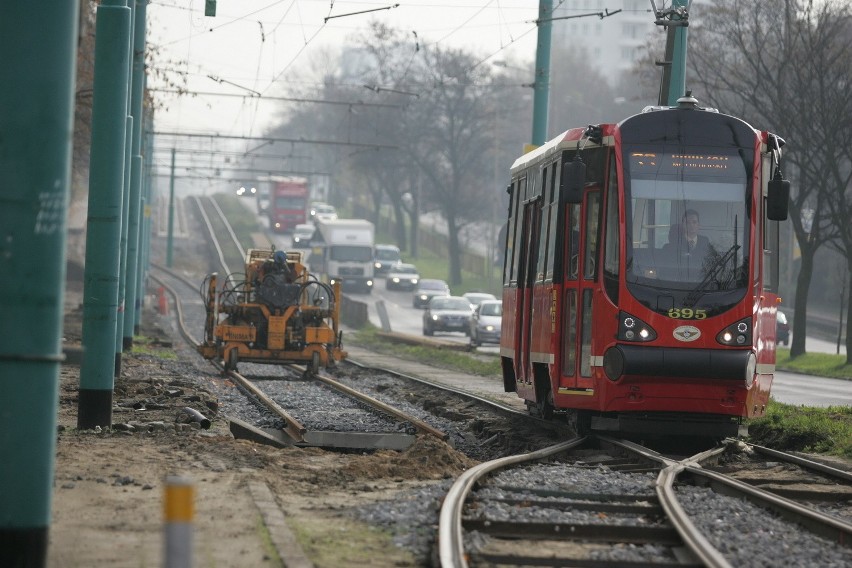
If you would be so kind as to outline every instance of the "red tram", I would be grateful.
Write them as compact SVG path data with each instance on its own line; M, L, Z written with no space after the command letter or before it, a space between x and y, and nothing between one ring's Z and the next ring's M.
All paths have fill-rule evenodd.
M704 108L688 93L673 107L652 107L619 123L572 129L517 159L511 169L510 202L505 246L501 358L505 391L518 393L532 410L546 417L563 412L580 431L597 430L644 434L676 434L719 437L738 434L741 419L765 414L775 365L779 222L786 219L790 185L780 173L781 138L767 131L758 131L740 119Z

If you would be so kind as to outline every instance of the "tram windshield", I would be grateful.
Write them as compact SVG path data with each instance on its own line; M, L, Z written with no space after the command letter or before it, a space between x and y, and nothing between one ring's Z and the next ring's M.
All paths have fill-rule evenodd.
M751 167L751 149L726 147L720 148L651 143L626 145L624 150L627 226L626 281L631 294L653 310L664 313L676 307L699 308L708 316L725 310L743 297L748 280L750 222L747 215L746 203L748 199Z

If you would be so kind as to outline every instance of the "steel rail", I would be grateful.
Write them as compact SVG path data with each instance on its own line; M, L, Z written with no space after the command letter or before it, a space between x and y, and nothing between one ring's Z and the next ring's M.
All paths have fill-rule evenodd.
M667 517L691 552L710 568L731 568L723 554L704 537L700 529L693 524L689 516L680 504L674 489L674 483L678 475L691 464L697 464L724 451L725 446L719 446L680 461L673 460L630 441L613 439L599 436L600 440L620 447L630 452L658 462L663 466L656 480L655 488L658 499Z
M311 377L335 389L364 402L369 405L395 417L399 419L413 424L418 431L431 435L443 441L448 439L449 435L445 432L431 425L424 421L410 415L397 408L393 407L366 394L358 391L331 378L320 374L313 375Z
M229 234L235 246L240 252L241 256L245 258L246 252L236 235L230 223L219 206L215 199L208 197L213 207L216 211Z
M674 486L676 480L679 474L687 467L687 463L699 463L724 451L725 447L717 447L680 462L672 464L665 468L659 473L656 483L656 491L660 502L668 518L691 551L699 558L704 565L710 568L728 568L732 566L718 549L710 543L699 528L695 526L690 517L680 504Z
M286 426L283 430L295 441L299 443L305 442L303 435L307 430L301 423L290 415L279 405L271 398L245 377L234 371L226 371L225 374L237 382L247 390L257 397L263 404L278 416L285 421Z
M772 457L779 460L795 464L805 469L817 472L848 483L852 483L852 472L845 471L805 458L758 445L750 443L745 444L756 452Z
M514 409L484 397L459 389L423 378L403 373L397 370L366 364L358 361L348 355L344 362L346 364L350 364L363 369L369 369L385 373L459 395L485 405L506 415L512 417L516 417L520 416L536 421L545 427L554 428L554 423L531 415L526 412Z
M217 238L215 238L215 232L212 226L212 223L206 211L205 210L200 198L198 196L194 196L194 198L207 228L211 236L219 258L220 265L229 277L232 273L225 259L223 251Z
M463 543L462 515L464 502L476 482L490 472L522 462L540 460L576 447L585 441L586 437L580 437L529 453L505 457L482 463L466 471L457 479L448 492L440 509L438 540L440 565L444 568L468 568L468 563L464 553Z
M163 280L151 272L151 277L165 289L172 296L177 314L178 328L183 338L195 348L201 343L193 337L189 332L184 321L182 303L176 290ZM155 268L166 271L163 268L151 263Z

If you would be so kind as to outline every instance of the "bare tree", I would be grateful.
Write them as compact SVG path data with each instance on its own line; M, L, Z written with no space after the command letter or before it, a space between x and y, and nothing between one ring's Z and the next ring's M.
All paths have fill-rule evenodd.
M848 172L850 127L846 118L852 115L852 103L846 83L850 74L849 9L845 3L832 0L818 3L808 0L785 0L775 3L747 3L734 0L718 0L705 12L694 11L690 34L691 87L701 99L725 112L741 116L754 125L774 131L786 139L785 162L795 188L790 205L792 227L801 252L801 263L795 295L794 331L791 352L793 358L805 352L807 301L817 249L837 236L840 228L849 230L851 205L837 200L846 195L848 180L841 172ZM852 238L850 234L849 245L843 246L847 256L852 249ZM808 227L808 214L813 210L813 225Z

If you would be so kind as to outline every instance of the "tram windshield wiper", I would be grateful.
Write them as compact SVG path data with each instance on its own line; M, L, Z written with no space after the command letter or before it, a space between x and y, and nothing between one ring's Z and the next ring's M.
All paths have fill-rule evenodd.
M712 282L721 283L717 277L719 273L730 260L733 259L737 251L742 247L738 244L733 244L723 255L719 255L715 261L710 267L706 269L706 274L702 281L686 296L684 304L691 307L695 305ZM733 269L731 272L733 279Z

